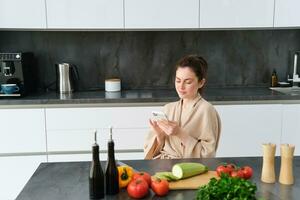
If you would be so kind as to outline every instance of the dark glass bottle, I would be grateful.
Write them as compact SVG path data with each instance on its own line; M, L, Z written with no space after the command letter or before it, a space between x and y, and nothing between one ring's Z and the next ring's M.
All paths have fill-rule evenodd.
M106 179L106 194L109 195L113 195L119 193L119 181L118 172L115 159L114 152L114 143L112 137L112 129L110 126L110 139L108 142L108 157L107 161L105 177Z
M272 73L271 80L271 87L277 87L278 83L278 79L277 74L275 68Z
M92 148L93 159L91 163L89 178L89 187L90 199L99 199L104 198L104 175L99 159L99 146L98 146L96 138L97 138L97 132L95 132L95 142Z

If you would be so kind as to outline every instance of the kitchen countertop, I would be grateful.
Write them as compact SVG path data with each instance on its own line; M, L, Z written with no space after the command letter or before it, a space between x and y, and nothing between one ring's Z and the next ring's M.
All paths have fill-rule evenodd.
M55 199L74 200L88 200L89 198L88 178L90 165L90 162L65 162L63 163L42 163L35 172L18 196L16 200L51 200ZM257 197L262 197L267 200L294 200L299 199L300 193L300 181L299 177L300 165L300 157L294 157L294 176L295 184L291 186L283 185L277 182L274 184L269 184L261 182L260 179L262 163L262 157L237 157L233 158L213 158L207 159L155 160L140 160L122 161L125 163L140 171L146 171L152 174L158 171L170 171L173 165L178 162L200 162L206 165L211 169L215 169L217 165L221 164L222 162L233 163L240 166L250 165L255 171L251 180L257 185ZM196 194L196 190L179 190L175 191L170 191L166 197L158 198L151 192L145 199L166 199L179 200L194 199ZM105 199L121 199L123 200L130 199L127 194L126 190L122 190L118 195L110 196L106 196ZM280 157L276 157L275 163L276 177L279 175L280 163ZM101 162L102 166L104 166L105 162Z
M17 98L0 97L0 107L4 108L7 107L62 107L75 106L87 106L91 105L98 106L139 106L163 105L168 102L177 101L178 97L175 90L164 90L161 89L157 90L125 90L121 92L90 91L75 92L70 95L61 95L54 92L35 94ZM300 95L295 95L295 96L283 94L265 87L241 87L237 88L207 88L205 91L204 98L215 105L222 104L245 104L268 103L300 103Z

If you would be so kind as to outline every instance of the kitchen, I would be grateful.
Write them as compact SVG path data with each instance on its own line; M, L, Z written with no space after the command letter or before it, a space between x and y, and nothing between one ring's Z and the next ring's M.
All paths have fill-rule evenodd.
M204 97L214 105L222 119L222 134L216 157L231 157L262 156L262 143L271 142L276 144L289 143L299 146L299 137L296 133L299 128L299 96L284 94L269 89L272 71L276 69L279 81L287 81L287 75L293 76L294 51L299 50L299 19L297 9L299 3L295 0L267 0L263 1L211 0L170 1L146 0L87 1L47 0L0 0L0 53L33 52L37 67L32 76L36 78L36 92L19 98L5 97L0 99L1 109L1 121L7 123L1 132L0 154L1 172L1 183L7 192L1 194L0 199L15 199L41 162L90 161L94 128L99 131L100 159L105 161L109 126L114 126L116 149L116 158L122 160L143 159L143 140L149 129L148 121L153 110L161 110L163 105L178 99L173 82L172 71L176 61L184 55L192 53L204 56L209 63L208 82ZM78 90L70 95L61 95L55 91L56 72L55 64L66 62L77 66L79 75ZM121 79L122 91L114 93L104 92L105 79L116 77ZM12 173L16 173L17 181L9 181ZM275 155L281 155L278 147ZM299 156L299 151L296 147L295 155ZM22 164L22 169L15 167ZM127 135L136 140L129 139Z

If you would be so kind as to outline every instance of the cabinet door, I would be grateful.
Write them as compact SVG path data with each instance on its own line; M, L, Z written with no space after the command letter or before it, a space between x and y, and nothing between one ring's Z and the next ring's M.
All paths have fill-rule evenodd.
M46 141L45 128L44 109L0 109L0 119L1 123L0 140L0 153L7 153L30 152L46 152Z
M262 143L271 143L280 144L281 128L281 113L282 105L225 105L223 106L216 106L221 118L222 126L222 130L221 134L219 147L217 151L217 157L232 157L255 156L262 156ZM279 153L277 150L277 156Z
M300 155L300 151L299 146L300 148L300 137L299 133L300 127L300 105L296 105L290 104L292 105L283 105L283 109L282 126L282 132L281 143L284 143L293 144L296 146L294 154L295 155L299 156Z
M199 0L143 0L125 0L125 28L140 29L147 28L151 29L160 28L199 28Z
M61 154L53 155L53 154L48 156L48 162L67 162L86 161L91 161L92 159L92 153L88 153L90 154ZM144 155L143 152L135 152L131 153L115 153L115 159L118 160L140 160L144 159ZM100 160L106 161L108 156L107 155L106 153L100 153Z
M300 5L300 1L298 0L276 0L275 3L274 27L295 27L300 26L300 22L299 20L300 16L299 9Z
M17 156L15 157L0 157L0 164L1 168L0 173L0 186L1 190L0 195L0 199L11 200L16 198L35 171L41 162L46 162L46 156Z
M273 20L274 0L200 0L200 28L230 28L253 27L273 27Z
M94 133L93 129L89 130L71 130L51 131L47 131L47 135L48 149L49 152L54 152L77 151L90 151L92 145L94 141ZM115 144L115 149L118 150L128 151L128 152L137 150L143 150L143 146L146 135L150 129L113 129L113 137ZM99 145L101 150L107 150L107 142L109 139L109 129L98 129L98 134L97 136Z
M27 1L21 0L0 0L0 28L23 28L42 29L46 28L46 19L45 4L44 0L25 0Z
M46 109L47 129L51 131L64 130L91 130L99 128L108 128L110 125L117 129L144 128L149 128L149 119L151 116L151 111L156 110L161 110L163 107L100 107L98 108L52 108Z
M123 19L123 0L84 0L86 1L78 0L46 0L47 8L47 22L48 28L77 29L94 29L98 28L113 29L124 28Z

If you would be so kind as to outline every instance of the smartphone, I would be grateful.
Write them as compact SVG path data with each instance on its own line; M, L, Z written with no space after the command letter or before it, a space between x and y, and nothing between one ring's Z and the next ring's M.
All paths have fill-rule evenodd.
M165 113L164 113L160 111L152 111L152 119L157 121L158 120L168 120L168 119Z

